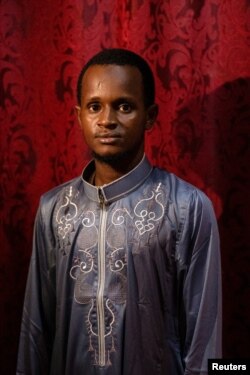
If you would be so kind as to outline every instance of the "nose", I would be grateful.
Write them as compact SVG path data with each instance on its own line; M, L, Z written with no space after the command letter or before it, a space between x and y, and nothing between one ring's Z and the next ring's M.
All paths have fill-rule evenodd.
M106 106L108 107L103 108L103 109L100 113L100 115L98 121L98 126L102 127L106 127L112 129L114 129L117 125L117 121L115 111L113 108Z

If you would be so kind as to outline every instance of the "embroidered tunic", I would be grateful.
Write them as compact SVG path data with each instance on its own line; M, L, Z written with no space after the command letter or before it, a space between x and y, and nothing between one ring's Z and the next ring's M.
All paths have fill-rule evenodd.
M172 174L151 166L145 156L137 167L121 178L107 185L96 187L87 182L93 172L94 164L90 163L81 176L54 189L42 196L35 223L34 244L26 290L19 347L17 374L86 375L104 375L205 374L207 370L207 358L218 358L221 354L221 284L219 242L216 222L210 201L202 192Z

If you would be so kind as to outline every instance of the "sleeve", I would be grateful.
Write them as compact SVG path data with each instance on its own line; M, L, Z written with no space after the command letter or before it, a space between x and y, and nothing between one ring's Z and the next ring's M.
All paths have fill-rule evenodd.
M202 192L196 191L193 195L190 201L180 240L178 245L179 265L178 277L181 285L180 297L181 303L180 314L179 318L182 342L182 356L185 369L185 375L202 374L207 374L208 358L221 358L221 322L222 316L221 297L221 268L219 242L219 238L217 224L211 202Z
M16 375L23 374L49 375L49 371L50 361L54 336L55 308L55 262L53 249L50 244L49 238L46 232L44 221L42 219L41 206L37 214L35 222L33 240L33 247L26 288L21 326Z

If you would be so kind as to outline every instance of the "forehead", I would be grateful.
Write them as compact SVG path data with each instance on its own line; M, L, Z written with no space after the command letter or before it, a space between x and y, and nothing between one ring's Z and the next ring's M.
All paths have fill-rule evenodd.
M140 72L136 67L127 65L122 66L116 65L93 65L88 68L83 77L82 84L82 91L81 96L84 97L90 95L96 96L103 95L108 93L114 95L126 95L136 97L139 99L143 99L143 87L142 76Z

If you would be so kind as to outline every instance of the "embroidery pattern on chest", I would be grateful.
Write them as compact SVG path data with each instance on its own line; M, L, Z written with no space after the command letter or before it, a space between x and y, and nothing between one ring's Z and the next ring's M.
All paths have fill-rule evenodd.
M102 367L112 365L111 353L115 353L117 349L115 330L119 307L125 308L126 300L127 276L127 261L128 239L131 234L131 229L141 237L152 231L164 215L164 207L160 200L161 193L161 183L155 189L144 193L144 197L138 201L130 212L125 208L112 209L112 207L104 206L100 209L96 206L81 213L73 198L72 187L56 213L56 222L58 226L58 236L64 241L71 243L70 236L74 228L74 224L78 223L77 237L75 241L77 251L70 272L70 277L75 280L74 297L76 302L87 306L86 323L89 339L89 350L93 355L93 364Z

